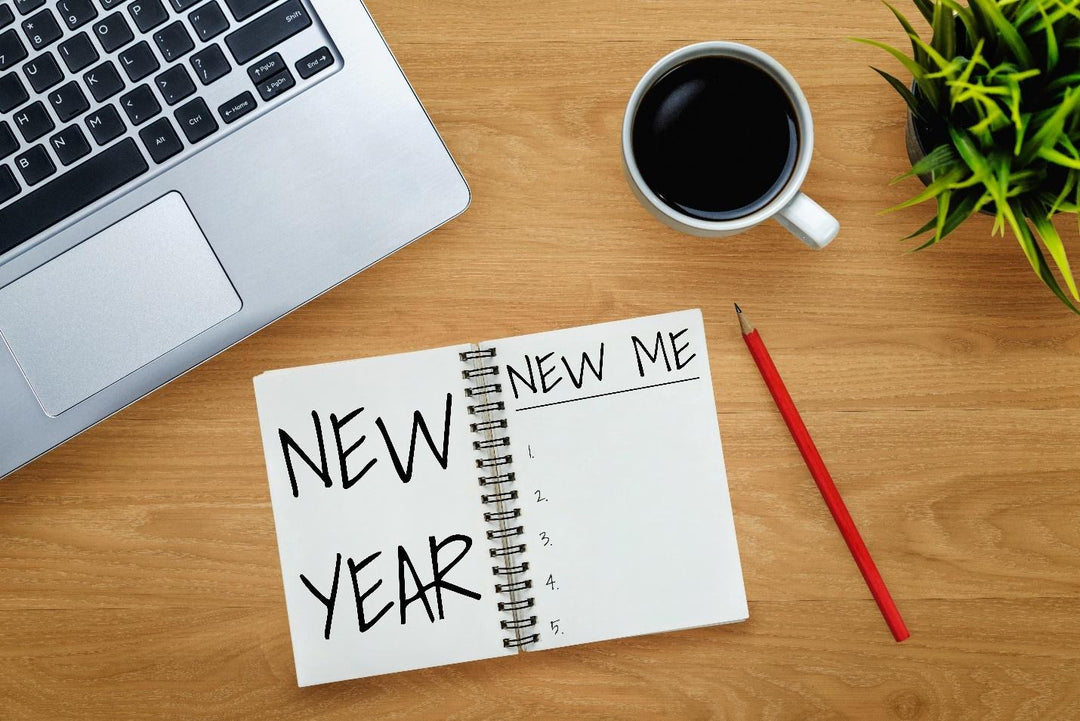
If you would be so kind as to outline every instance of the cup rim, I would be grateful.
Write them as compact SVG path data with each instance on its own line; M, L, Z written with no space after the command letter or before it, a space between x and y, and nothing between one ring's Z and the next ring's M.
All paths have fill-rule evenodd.
M685 46L672 51L659 60L642 76L628 100L622 126L622 149L624 165L639 193L657 211L678 225L705 232L729 232L747 229L760 223L775 215L798 195L810 165L813 148L813 125L809 106L800 87L792 75L775 59L761 50L744 44L727 41L706 41ZM795 109L799 128L800 145L795 166L781 192L763 207L747 215L730 220L710 221L685 214L671 207L653 192L642 176L633 153L632 140L634 118L643 97L656 81L671 69L691 59L712 56L733 57L749 62L767 72L787 93Z

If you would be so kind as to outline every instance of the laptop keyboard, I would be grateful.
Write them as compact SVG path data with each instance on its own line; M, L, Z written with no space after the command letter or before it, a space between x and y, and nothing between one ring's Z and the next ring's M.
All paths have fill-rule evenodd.
M114 193L145 181L294 96L342 65L325 32L302 0L0 0L0 255Z

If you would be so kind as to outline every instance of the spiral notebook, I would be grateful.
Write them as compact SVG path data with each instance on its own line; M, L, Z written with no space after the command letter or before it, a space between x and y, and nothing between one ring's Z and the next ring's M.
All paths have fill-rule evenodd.
M254 379L297 675L300 686L631 636L746 620L748 613L732 517L701 313L694 310L410 353L268 372Z

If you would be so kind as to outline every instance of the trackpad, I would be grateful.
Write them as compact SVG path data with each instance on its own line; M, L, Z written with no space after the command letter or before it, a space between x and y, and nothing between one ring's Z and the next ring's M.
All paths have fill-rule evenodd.
M237 312L242 303L180 194L173 191L0 290L0 330L46 415L57 416Z

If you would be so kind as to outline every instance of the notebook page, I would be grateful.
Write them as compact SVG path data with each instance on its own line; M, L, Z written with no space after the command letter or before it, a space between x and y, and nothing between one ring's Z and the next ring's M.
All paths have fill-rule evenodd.
M748 614L732 517L701 314L696 310L492 341L498 351L518 488L540 641L530 649L545 649L599 640L745 620Z
M298 681L300 686L504 655L488 547L467 417L463 366L457 355L470 345L271 372L254 379ZM319 431L326 453L325 463L319 449ZM343 482L342 451L348 480Z

